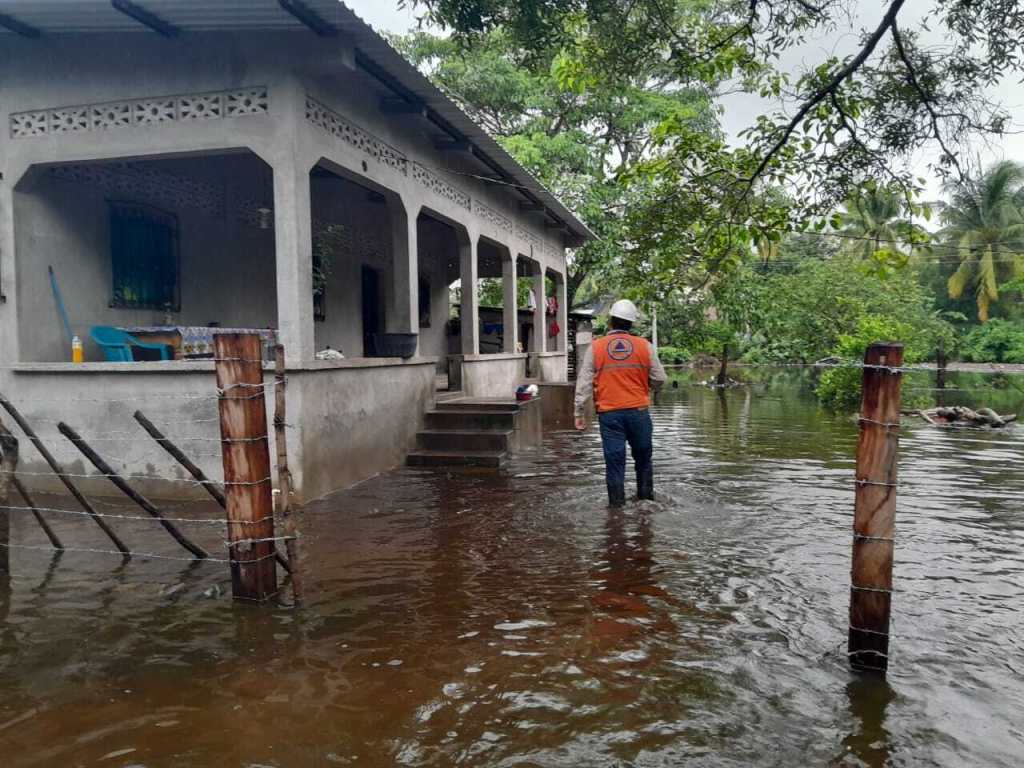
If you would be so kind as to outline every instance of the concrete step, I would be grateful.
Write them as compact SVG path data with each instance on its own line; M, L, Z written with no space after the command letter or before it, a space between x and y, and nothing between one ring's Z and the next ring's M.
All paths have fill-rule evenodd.
M407 458L407 465L412 466L434 467L449 466L500 467L506 455L506 451L477 451L470 453L460 451L438 450L417 450L410 453Z
M453 409L437 409L425 412L425 426L427 430L479 431L480 430L505 431L514 430L517 412L510 411L462 408Z
M516 413L520 410L518 404L513 401L470 401L466 400L460 401L443 401L439 400L435 406L435 410L447 410L451 411L466 410L507 412Z
M513 431L447 430L423 430L417 434L417 448L423 450L435 450L472 453L479 451L499 451L504 452L508 450Z
M438 391L436 394L436 400L438 404L451 401L456 401L464 399L466 395L461 391Z

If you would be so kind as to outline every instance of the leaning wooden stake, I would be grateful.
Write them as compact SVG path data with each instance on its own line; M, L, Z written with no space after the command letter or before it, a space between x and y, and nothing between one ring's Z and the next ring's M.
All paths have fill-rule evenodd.
M13 467L4 473L11 486L17 490L27 506L31 509L33 516L48 538L54 548L60 550L64 549L60 539L45 520L25 487L18 478ZM7 447L13 444L15 452L18 450L17 438L9 431L4 423L0 420L0 455L4 454ZM4 497L9 499L9 490ZM1 504L8 504L4 500ZM0 477L0 482L4 481Z
M888 664L896 501L897 467L901 385L900 367L903 359L903 345L891 343L874 343L866 350L862 380L862 399L856 467L856 490L852 560L848 647L850 664L856 669L885 673Z
M34 517L55 549L61 550L65 549L61 540L49 525L42 515L27 489L21 482L16 474L12 474L10 478L11 484L18 492L23 499L25 503L32 511Z
M65 472L14 405L0 392L0 405L7 411L43 457L47 463L72 495L125 557L130 557L131 553L128 548L108 525L70 479Z
M8 504L9 492L17 465L19 456L19 447L17 439L0 423L0 470L0 573L10 574L9 555L10 518L9 511L5 508Z
M137 410L133 416L138 422L156 441L164 449L179 462L221 507L226 507L226 500L224 495L214 482L207 477L197 465L193 462L144 415L141 411Z
M136 411L134 417L147 432L174 458L179 462L222 508L226 509L227 503L223 493L214 481L210 480L201 469L190 460L185 453L168 438L140 411ZM276 560L286 571L291 572L291 564L278 553Z
M277 593L271 471L262 367L262 342L257 334L225 334L214 335L217 386L220 393L220 422L227 508L228 536L234 598L263 602Z
M279 344L275 348L275 404L274 421L280 504L280 513L290 568L292 589L296 604L301 603L302 597L302 580L299 561L299 546L291 506L291 477L288 464L286 430L285 365L284 346Z
M180 545L199 559L205 559L210 556L207 552L184 536L174 524L164 518L162 512L145 497L133 488L101 457L96 453L76 431L64 422L58 422L58 430L75 445L84 456L114 485L139 506L157 520Z

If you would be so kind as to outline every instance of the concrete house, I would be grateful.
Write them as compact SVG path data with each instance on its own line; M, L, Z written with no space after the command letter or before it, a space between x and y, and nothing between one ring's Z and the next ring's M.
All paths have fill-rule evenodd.
M180 468L150 444L130 416L137 407L195 451L210 474L218 477L216 407L209 343L216 329L254 329L286 346L291 460L299 495L307 500L401 462L441 381L451 378L468 397L510 396L529 368L542 381L566 380L565 250L593 237L583 224L353 12L335 0L0 0L0 387L72 469L82 466L52 427L63 418L103 446L119 469L152 480L148 492L161 494L160 478L181 476ZM90 333L95 326L127 330L140 340L164 344L168 360L111 361ZM478 310L479 283L486 278L504 281L504 323L483 325ZM516 297L521 280L530 280L536 306L524 325ZM85 341L85 363L71 363L71 335ZM316 359L327 347L344 352L344 360ZM22 468L45 468L25 449ZM460 285L459 307L449 298Z

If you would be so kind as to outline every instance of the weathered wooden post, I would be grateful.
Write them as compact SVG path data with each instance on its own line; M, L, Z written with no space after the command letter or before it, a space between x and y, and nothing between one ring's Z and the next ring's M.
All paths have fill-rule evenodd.
M271 471L263 378L262 341L257 334L225 334L214 335L217 386L220 394L219 400L229 548L234 598L262 602L277 594Z
M284 345L278 344L275 348L275 407L274 418L276 453L279 483L280 513L288 558L293 593L296 605L302 602L302 577L299 560L299 545L291 507L291 476L288 464L286 430L286 374Z
M6 574L10 573L9 558L10 516L9 510L2 508L8 506L9 493L19 457L19 447L17 438L0 422L0 573Z
M856 489L852 557L848 652L851 666L859 670L870 670L885 673L888 663L896 500L898 446L903 350L902 344L874 343L866 350L862 380L862 398L856 466Z
M937 366L936 371L936 406L941 407L945 406L945 393L947 368L948 362L946 353L944 340L939 339L936 352L936 362Z

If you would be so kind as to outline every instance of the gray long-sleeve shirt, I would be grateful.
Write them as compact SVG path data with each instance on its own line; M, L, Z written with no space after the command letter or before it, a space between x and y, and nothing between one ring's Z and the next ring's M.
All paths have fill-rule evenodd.
M586 403L593 398L595 371L594 359L592 346L588 346L582 362L578 365L575 395L575 416L580 418L584 415ZM651 367L649 373L649 382L652 389L656 390L661 388L667 380L667 375L662 365L655 349L651 345ZM626 333L623 331L611 331L608 335L619 333ZM650 347L650 342L645 341Z

